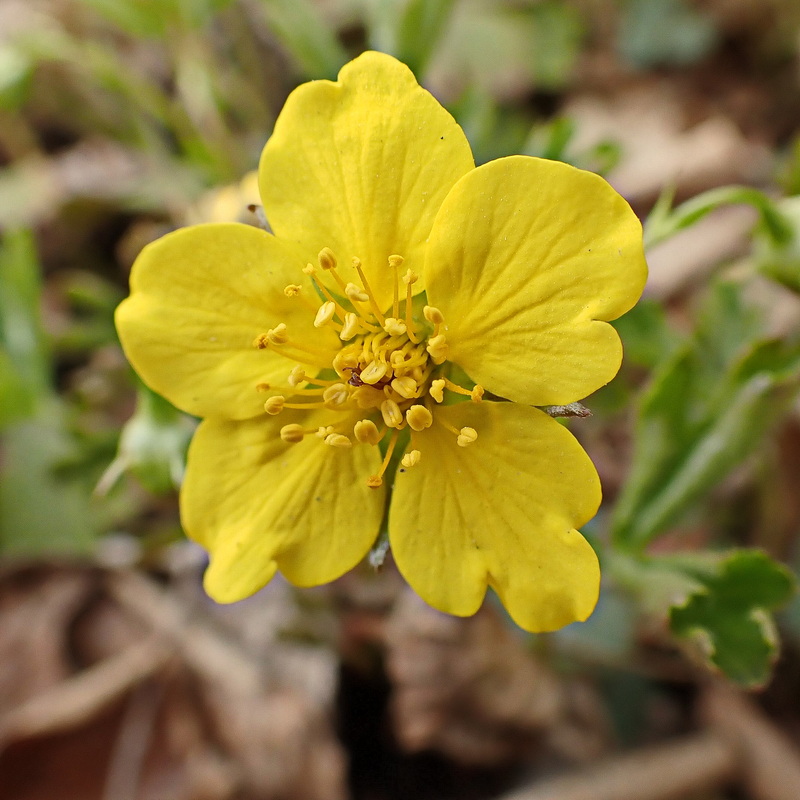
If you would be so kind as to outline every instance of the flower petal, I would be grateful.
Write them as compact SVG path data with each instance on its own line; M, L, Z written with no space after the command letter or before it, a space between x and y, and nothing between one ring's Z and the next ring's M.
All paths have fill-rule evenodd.
M350 264L352 257L360 258L380 305L386 308L392 299L393 279L387 261L390 255L401 254L408 266L421 273L425 244L438 208L454 183L474 165L469 145L460 127L443 107L418 84L408 67L388 55L368 51L342 68L337 82L316 81L299 86L289 97L262 154L259 170L262 202L276 236L296 244L306 260L315 262L321 248L330 247L339 259L346 280L358 280Z
M258 382L284 383L294 363L268 350L256 350L253 339L282 322L287 324L292 340L325 351L328 365L339 344L334 332L313 328L313 312L298 299L289 300L282 288L303 278L300 266L270 234L250 226L231 223L202 225L178 230L145 247L131 272L131 295L117 308L116 325L126 356L145 383L183 410L194 415L241 419L263 414L264 396L255 390Z
M449 359L458 364L477 382L504 398L532 405L566 404L582 399L611 380L619 368L623 349L615 331L602 320L613 320L631 308L641 294L646 278L640 223L627 204L601 177L561 163L516 155L485 164L462 178L444 201L432 229L425 270L429 301L443 312L448 327Z
M331 412L284 412L278 417L265 417L242 421L205 420L199 427L190 447L186 479L181 492L181 514L186 533L211 552L211 564L205 575L205 589L217 602L232 602L245 598L266 584L278 568L291 583L303 586L317 585L333 580L356 565L365 556L379 532L385 499L384 489L368 489L365 479L376 471L381 461L377 448L359 445L346 449L326 445L313 434L297 444L285 444L279 436L280 427L293 421L312 428L331 422Z
M469 402L435 409L434 425L416 438L415 446L421 451L420 464L396 475L389 523L390 539L396 564L409 584L430 606L455 615L470 615L480 607L487 585L493 587L517 624L528 631L550 631L590 616L599 592L599 566L592 548L575 528L592 518L600 502L599 479L586 453L566 428L536 409L508 403L485 402L478 405ZM476 441L464 448L457 446L455 435L444 426L472 427L479 433Z

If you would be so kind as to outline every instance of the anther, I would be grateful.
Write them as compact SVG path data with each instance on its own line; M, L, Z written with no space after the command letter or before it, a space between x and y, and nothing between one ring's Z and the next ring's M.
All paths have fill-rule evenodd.
M401 336L405 334L407 330L406 323L399 319L392 317L387 317L382 326L385 331L391 335L396 336Z
M324 442L330 446L344 448L352 447L352 442L346 435L335 433L331 433L325 437Z
M383 482L382 477L378 475L375 475L368 478L366 483L369 488L379 488Z
M374 422L368 419L363 419L355 423L354 428L354 435L357 441L364 444L377 445L382 437L377 427Z
M382 477L388 466L398 439L399 431L394 430L388 443L386 451L378 474L371 476L367 479L367 485L371 488L379 488L382 484Z
M390 267L394 269L398 269L403 264L405 259L399 255L395 254L389 256L388 260Z
M334 426L320 426L315 434L319 438L324 439L335 432Z
M443 394L445 386L445 379L436 379L432 381L429 391L430 396L438 403L443 403Z
M288 284L284 289L284 295L289 298L298 296L302 290L302 286L295 284Z
M303 440L305 432L301 425L294 423L283 426L280 430L280 437L285 443L292 444L296 444Z
M289 386L294 387L305 380L306 376L305 370L300 365L296 365L291 371L287 379Z
M484 390L482 386L477 385L470 391L470 398L472 402L477 403L481 402L484 394Z
M335 303L331 301L327 301L321 305L314 319L314 327L319 328L323 327L331 321L336 312L336 307Z
M365 302L369 301L369 295L354 283L351 282L346 284L344 292L348 299L352 302Z
M285 403L285 396L277 395L269 398L264 404L264 408L267 413L271 415L277 415L283 410Z
M410 269L408 269L406 273L403 277L403 282L407 285L412 285L418 281L419 277L417 273Z
M320 267L324 270L332 270L336 268L337 264L337 260L332 250L325 246L318 254L318 262Z
M346 371L358 368L359 364L359 360L357 355L351 348L344 348L337 353L332 362L333 367L340 376Z
M401 461L402 467L409 468L416 466L421 460L421 452L415 449L410 451L403 455Z
M436 307L426 305L423 309L423 315L427 321L434 325L441 325L444 321L444 317L441 311Z
M447 358L449 347L443 333L439 335L429 338L426 350L436 364L442 364Z
M337 408L346 404L349 398L349 392L347 386L341 383L338 383L326 388L323 393L323 399L327 407Z
M472 443L476 440L478 435L476 429L469 427L462 427L456 440L459 447L465 447Z
M269 339L267 334L261 334L255 338L253 342L253 346L258 349L267 349L269 346Z
M381 361L372 361L361 371L360 378L364 383L374 385L383 379L388 371L388 367L386 363Z
M255 386L257 392L263 393L269 391L271 387L269 383L260 383Z
M302 270L304 274L308 275L313 277L316 273L316 268L312 264L308 263Z
M424 405L416 404L410 407L406 412L406 420L411 429L418 432L423 430L431 426L433 421L433 417L430 411Z
M381 403L380 408L381 414L386 425L391 428L397 428L403 423L403 414L398 404L394 400L386 399Z
M344 322L341 330L339 336L342 341L346 341L350 339L360 332L361 328L358 316L352 312L346 312L344 318Z
M409 399L416 397L418 388L417 383L412 377L408 376L394 378L391 382L391 386L397 394L404 398Z
M286 323L281 323L274 328L269 330L266 335L269 342L276 345L285 344L288 340L288 333Z

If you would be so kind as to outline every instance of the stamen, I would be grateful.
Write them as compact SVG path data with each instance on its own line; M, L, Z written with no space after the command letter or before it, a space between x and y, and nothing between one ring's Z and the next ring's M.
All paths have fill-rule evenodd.
M295 387L306 379L306 373L300 365L296 365L291 371L288 377L287 381L291 387Z
M412 314L412 285L418 281L418 275L409 269L403 279L406 287L405 322L408 336L413 343L418 343L422 340L417 336L413 327Z
M387 317L382 326L386 332L393 336L401 336L406 333L407 329L406 322L395 317Z
M300 285L294 284L288 284L284 289L284 295L288 298L295 297L301 294L302 288Z
M404 454L401 460L402 467L409 468L416 466L421 461L421 452L417 448Z
M443 363L447 358L449 348L444 333L439 335L429 338L426 348L434 363L439 364Z
M433 421L432 413L424 405L416 404L410 407L406 412L406 420L411 429L418 432L423 430L431 426Z
M397 394L406 399L412 399L417 396L418 386L416 381L412 377L406 376L404 377L394 378L391 382L391 386Z
M341 330L339 336L342 341L346 341L352 338L361 331L361 324L358 315L348 311L345 315L344 322Z
M272 415L276 415L282 412L285 407L285 397L279 395L271 397L265 402L264 407L267 414Z
M336 313L342 321L344 319L345 309L336 300L324 284L316 278L316 269L312 264L308 264L303 270L304 274L308 275L319 293L323 295L328 301L334 304Z
M351 397L356 403L360 409L365 410L374 408L378 408L385 398L384 393L377 389L369 385L365 385L357 388L352 394Z
M332 250L325 246L318 254L318 262L320 267L324 270L335 270L337 264L337 260Z
M292 423L282 427L280 430L280 437L285 443L294 444L301 442L305 436L306 432L300 424Z
M369 295L354 283L351 282L346 284L344 291L345 294L351 302L369 302Z
M477 432L474 428L468 427L464 427L460 429L457 439L458 446L465 447L474 442L478 436Z
M317 430L315 435L319 438L324 439L331 434L335 433L335 427L331 425L327 426L320 426Z
M313 323L315 328L321 328L331 322L336 312L336 304L331 301L327 301L320 306Z
M337 409L347 404L350 394L346 385L341 383L337 383L324 389L322 394L325 405L330 408Z
M280 323L274 328L268 330L266 336L269 343L277 345L284 344L288 341L288 331L285 323Z
M381 414L387 427L394 428L399 428L403 421L403 414L398 404L394 400L386 399L380 405Z
M399 283L398 270L404 261L403 257L399 255L390 255L388 260L390 268L393 270L393 317L397 318L399 314Z
M365 368L361 372L360 377L363 382L367 384L374 385L384 378L389 369L388 365L384 362L375 360L369 362Z
M455 393L470 397L473 402L477 403L481 402L485 390L480 385L476 385L473 389L469 390L462 387L445 378L444 381L446 388Z
M387 468L397 442L399 434L399 430L394 430L387 447L387 451L385 455L380 469L378 474L368 478L367 485L371 488L377 488L381 486L383 482L382 476Z
M385 320L375 300L374 295L369 285L363 270L361 261L357 258L353 258L352 262L354 267L358 273L362 283L365 293L367 293L370 305L374 315L382 326Z
M438 403L443 403L443 393L445 386L445 379L435 379L431 384L429 391L430 396Z
M355 423L354 428L354 433L355 437L360 443L372 445L376 445L380 442L382 435L373 421L368 419L363 419Z
M325 444L335 447L346 448L352 447L352 441L345 435L336 433L332 433L324 438Z

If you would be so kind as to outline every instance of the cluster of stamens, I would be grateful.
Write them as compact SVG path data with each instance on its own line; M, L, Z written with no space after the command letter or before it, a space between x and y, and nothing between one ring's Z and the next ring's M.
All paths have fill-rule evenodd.
M302 285L290 284L283 290L286 296L310 303L316 328L330 327L337 332L342 344L339 350L324 352L292 340L287 326L282 323L256 338L254 346L281 354L294 363L283 388L262 383L256 389L270 394L263 407L269 415L278 415L285 409L325 409L342 412L363 412L363 416L350 430L336 424L308 429L295 422L281 427L280 436L286 443L297 443L314 434L331 447L351 447L355 444L378 445L388 436L380 472L367 480L370 487L380 486L402 432L408 431L409 444L400 462L407 469L420 462L421 452L415 445L415 437L433 424L433 408L444 401L445 390L468 396L474 402L480 402L484 391L479 385L468 390L437 374L437 368L447 360L448 348L443 315L439 309L428 305L423 308L424 322L413 319L413 286L419 278L410 268L401 279L399 270L405 260L397 254L387 259L395 281L391 315L384 314L376 301L358 258L352 264L362 283L345 282L337 270L337 260L330 248L324 248L318 255L318 268L309 263L303 271L316 291L313 304ZM458 430L447 425L462 448L477 440L477 432L468 426ZM320 270L331 275L339 289L335 295L319 277ZM322 371L332 369L337 377L318 377ZM400 297L400 282L405 286L404 303Z

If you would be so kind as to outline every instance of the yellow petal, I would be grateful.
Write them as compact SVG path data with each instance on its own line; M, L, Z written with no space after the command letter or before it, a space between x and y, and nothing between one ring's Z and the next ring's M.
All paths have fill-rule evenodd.
M255 390L258 383L284 384L295 362L253 346L254 338L280 323L286 323L292 339L325 350L329 363L339 344L334 332L313 328L313 314L298 297L290 301L283 293L284 286L302 278L302 264L293 259L270 234L256 228L232 223L203 225L178 230L145 247L131 272L131 296L117 308L116 325L126 355L145 383L181 409L195 415L241 419L263 414L264 395Z
M314 263L321 248L330 247L337 257L346 281L359 281L350 264L352 257L359 257L383 309L391 302L393 282L387 259L397 253L405 258L403 269L421 270L425 244L436 212L453 184L474 165L466 137L447 111L417 83L409 68L386 54L366 52L342 68L337 82L316 81L299 86L289 97L264 150L259 169L262 201L273 231L279 237L296 244L305 259ZM414 286L417 292L424 288L421 281Z
M356 446L345 448L328 446L313 433L297 444L285 444L278 433L285 424L299 423L308 429L336 421L351 430L354 420L326 412L286 412L280 415L241 421L205 420L199 427L190 447L186 478L181 493L181 514L186 533L211 552L211 564L205 575L205 589L217 602L234 602L252 594L266 584L278 568L290 582L306 587L331 581L356 565L366 554L379 532L385 498L384 490L367 488L366 479L377 470L381 459L376 447Z
M631 308L641 294L646 278L640 223L626 202L601 177L561 163L516 155L485 164L462 178L444 201L432 230L425 271L429 302L444 312L450 360L460 365L472 379L494 393L517 402L534 405L565 404L582 399L611 380L620 367L622 348L616 332L604 320L613 320Z
M390 541L397 566L409 584L427 603L444 612L469 616L479 608L488 584L493 587L517 624L530 632L556 630L574 621L586 619L594 608L599 590L599 566L592 548L575 528L592 518L600 502L599 479L587 455L566 429L540 411L510 403L485 402L479 405L468 403L434 409L434 426L417 436L414 443L421 453L418 466L397 473L389 520ZM465 447L458 447L455 434L445 428L443 422L457 429L469 426L477 431L477 439Z

